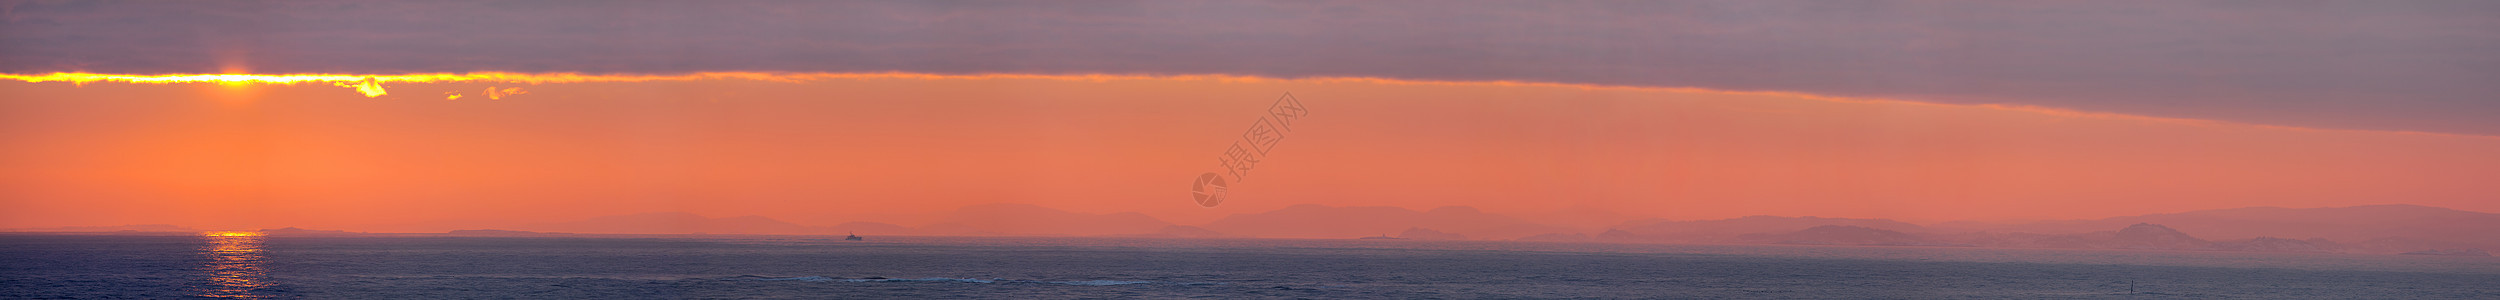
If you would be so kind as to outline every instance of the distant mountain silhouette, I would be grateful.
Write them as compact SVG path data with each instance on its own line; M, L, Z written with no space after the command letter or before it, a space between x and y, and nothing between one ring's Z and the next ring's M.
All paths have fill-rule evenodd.
M723 218L712 218L684 212L661 212L628 215L596 217L580 221L519 226L518 230L549 232L611 234L826 234L824 229L792 224L758 216L747 216Z
M2399 253L2405 255L2427 255L2450 256L2493 256L2482 249L2432 249Z
M824 231L828 234L836 233L858 235L915 235L922 234L920 230L899 225L876 222L846 222L832 227Z
M2353 252L2366 253L2381 252L2354 248L2324 239L2299 240L2267 237L2235 240L2209 241L2160 224L2138 223L2118 230L2067 234L2003 233L1986 232L1954 234L1942 239L1989 247L2024 248L2169 250L2260 252Z
M1630 221L1641 220L1646 218L1629 216L1617 211L1580 206L1575 206L1556 211L1537 213L1511 214L1522 220L1532 223L1540 224L1569 229L1576 232L1599 232Z
M1236 214L1222 218L1203 226L1207 229L1240 235L1261 237L1304 238L1351 238L1387 234L1406 228L1415 227L1421 218L1421 212L1395 207L1333 207L1320 205L1304 204L1262 213Z
M453 230L446 233L447 236L480 237L540 237L563 236L572 236L576 234L568 233L555 233L526 231L504 230L484 229L482 230Z
M285 227L287 228L269 229L260 230L261 233L271 236L294 236L298 237L307 236L366 236L370 234L359 232L351 232L340 230L323 230L305 229L293 227Z
M1128 235L1120 235L1127 237L1175 238L1213 238L1232 237L1229 235L1194 226L1172 225L1164 228L1155 233Z
M1406 239L1421 240L1463 240L1467 239L1465 235L1459 234L1442 232L1430 229L1416 227L1418 228L1410 228L1400 233L1397 237Z
M1519 238L1515 240L1522 241L1549 242L1590 242L1595 240L1586 234L1576 233L1549 233Z
M1563 228L1532 223L1508 216L1486 213L1471 207L1457 206L1443 207L1424 212L1395 207L1336 207L1304 204L1262 213L1235 214L1205 225L1210 230L1246 236L1288 238L1350 238L1398 233L1410 228L1430 228L1436 231L1486 239L1507 239L1549 233L1571 232Z
M1611 240L1629 242L1712 243L1752 243L1742 237L1746 235L1785 234L1825 226L1848 226L1897 232L1926 232L1925 228L1918 225L1883 219L1865 219L1797 217L1750 216L1733 219L1686 221L1647 220L1633 221L1612 229L1620 232L1604 236Z
M21 232L199 232L199 230L181 226L162 224L147 224L142 225L98 226L76 226L29 228L14 228L0 231Z
M1935 243L1914 235L1896 231L1849 225L1822 225L1790 233L1770 234L1751 234L1740 236L1742 240L1782 244L1843 245L1890 246L1943 246L1949 244Z
M2184 250L2205 249L2210 247L2210 242L2189 235L2162 225L2146 223L2138 223L2117 231L2109 240L2111 247L2125 249L2157 249Z
M1220 236L1202 230L1170 229L1171 224L1134 212L1106 214L1082 214L1023 204L987 204L964 207L947 215L940 222L918 228L878 222L849 222L827 227L798 225L760 216L714 218L683 212L663 212L595 217L580 221L514 226L513 230L532 232L601 234L753 234L776 235L1057 235L1142 235L1163 234L1194 237Z
M2246 240L2270 237L2275 244L2282 244L2281 240L2297 240L2305 243L2334 242L2351 250L2369 252L2399 252L2433 248L2500 248L2500 221L2500 214L2462 211L2443 208L2409 205L2374 205L2348 207L2303 209L2264 207L2210 210L2084 220L2047 221L2004 224L1973 222L1949 222L1930 227L1950 231L2052 234L2086 233L2142 223L2157 224L2216 240Z
M1101 235L1134 235L1160 233L1172 224L1135 212L1104 214L1090 214L1076 213L1027 204L984 204L961 208L938 223L921 227L920 232L933 234L950 235L1074 235L1082 236Z
M734 234L1095 236L1195 238L1226 237L1319 238L1397 237L1420 240L1470 239L1581 242L1969 246L2027 248L2124 249L2270 252L2419 253L2468 253L2474 249L2500 249L2500 217L2496 214L2407 205L2389 205L2300 209L2261 207L2079 220L2008 223L1952 222L1924 226L1882 219L1756 216L1729 219L1676 221L1651 219L1628 221L1591 235L1592 229L1546 225L1457 205L1420 211L1396 207L1336 207L1320 205L1296 205L1268 212L1233 214L1202 226L1175 225L1135 212L1098 214L1078 213L1025 204L983 204L964 207L939 217L940 221L917 227L871 222L851 222L827 227L798 225L758 216L715 218L679 212L669 212L597 217L580 221L517 226L512 230L462 230L448 236L525 236L548 233L631 234ZM11 231L193 231L172 225L16 229ZM323 235L362 234L292 229L273 230L273 235ZM1606 216L1582 210L1571 215Z
M2265 237L2245 240L2231 241L2222 241L2211 244L2211 248L2215 250L2247 252L2311 252L2315 253L2328 252L2341 252L2349 249L2342 244L2324 239L2299 240Z

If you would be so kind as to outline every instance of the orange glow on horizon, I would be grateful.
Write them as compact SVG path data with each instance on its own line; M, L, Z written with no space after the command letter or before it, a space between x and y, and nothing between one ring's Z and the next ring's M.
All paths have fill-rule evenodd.
M589 75L561 73L207 75L0 74L11 101L0 101L0 118L14 123L0 155L16 164L0 170L0 212L5 227L174 223L205 228L309 228L431 232L674 210L713 216L757 215L804 224L874 221L917 226L939 221L941 213L980 203L1026 203L1084 213L1138 212L1179 225L1205 224L1235 213L1267 211L1299 204L1406 207L1468 206L1499 213L1534 214L1571 209L1620 212L1625 217L1699 219L1762 215L1895 218L1912 221L2079 218L2250 206L2310 207L2408 202L2473 210L2496 209L2474 200L2494 192L2475 178L2489 178L2500 139L2489 136L2287 127L2015 106L1948 104L1793 93L1496 81L1462 82L1340 77L1285 79L1221 75L1192 76L726 72L671 75ZM1290 91L1328 118L1295 130L1272 164L1259 166L1222 210L1186 203L1185 186L1272 96ZM355 101L330 86L404 89L390 96L431 101ZM216 92L238 84L256 91L232 96ZM122 86L191 84L199 89ZM251 105L215 105L228 97Z
M262 232L252 231L206 231L201 233L202 236L213 237L254 237L265 236L266 234Z

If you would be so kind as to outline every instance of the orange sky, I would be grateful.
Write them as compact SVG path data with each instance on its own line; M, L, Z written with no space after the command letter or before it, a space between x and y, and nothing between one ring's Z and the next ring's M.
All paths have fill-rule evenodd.
M356 230L422 224L453 227L567 221L596 216L665 211L721 216L758 215L815 226L858 220L917 225L929 214L983 203L1025 203L1086 213L1137 211L1178 224L1201 224L1229 214L1262 212L1297 204L1406 207L1473 206L1495 213L1536 214L1575 208L1682 220L1761 215L1892 218L1911 221L2083 218L2253 206L2311 207L2403 203L2500 212L2500 137L2292 128L2045 110L1697 90L1488 83L1431 83L1338 79L1290 80L1227 78L869 78L788 82L725 80L521 84L395 83L378 99L330 85L259 85L0 82L0 213L0 227L153 224L239 229L289 226ZM1191 177L1216 169L1217 157L1279 94L1294 93L1311 111L1220 208L1198 208L1187 195ZM527 93L488 101L479 90L523 86ZM468 96L444 101L446 91Z

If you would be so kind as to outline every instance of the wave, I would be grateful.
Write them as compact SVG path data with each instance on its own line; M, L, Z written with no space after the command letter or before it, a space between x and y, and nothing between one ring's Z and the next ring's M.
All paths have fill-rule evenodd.
M1116 285L1138 284L1151 283L1150 281L1127 281L1105 280L1086 280L1084 281L1055 281L1050 283L1073 285L1101 286Z
M971 283L1040 284L1051 284L1089 286L1107 286L1154 283L1151 281L1101 280L1058 281L989 279L932 277L924 278L893 278L877 277L855 278L835 278L820 276L782 277L770 277L747 275L736 278L747 278L762 281L848 282L938 282ZM1220 283L1182 283L1186 285L1222 284Z
M755 280L770 281L798 281L821 282L831 281L834 279L821 276L805 276L803 277L775 278L760 278Z
M999 281L998 279L951 278L936 277L926 278L909 279L901 278L874 278L852 279L842 279L839 281L848 282L950 282L973 283L993 283Z

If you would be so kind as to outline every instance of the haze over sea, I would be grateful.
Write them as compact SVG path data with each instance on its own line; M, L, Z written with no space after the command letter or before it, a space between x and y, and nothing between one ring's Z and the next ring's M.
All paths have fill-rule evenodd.
M2009 298L2500 298L2500 258L2357 254L1744 245L1677 245L1480 241L950 237L875 236L864 242L817 236L462 237L343 237L5 234L0 245L0 298L165 298L210 297L344 299L404 298L1371 298Z

